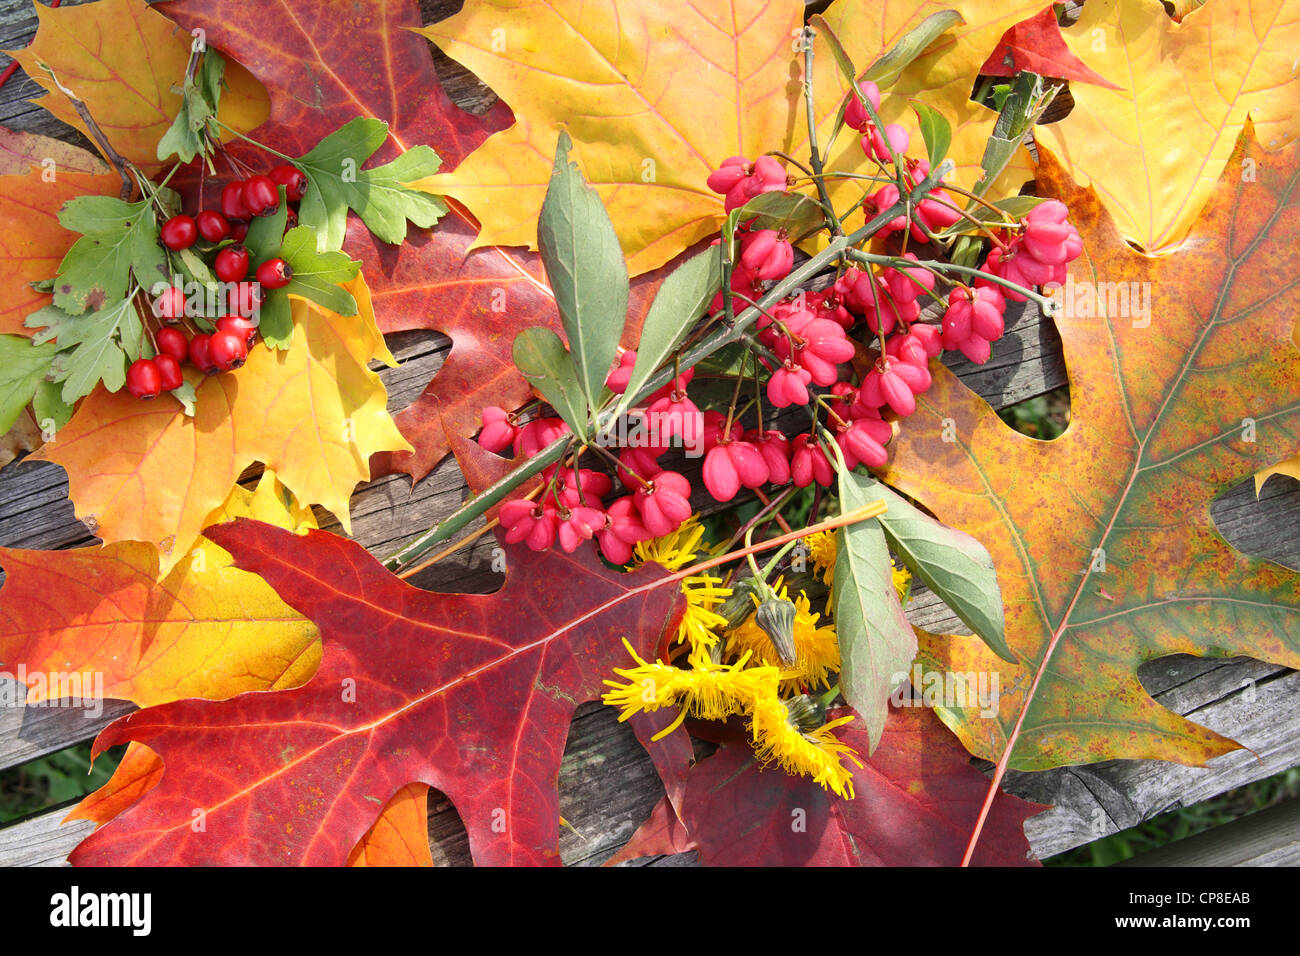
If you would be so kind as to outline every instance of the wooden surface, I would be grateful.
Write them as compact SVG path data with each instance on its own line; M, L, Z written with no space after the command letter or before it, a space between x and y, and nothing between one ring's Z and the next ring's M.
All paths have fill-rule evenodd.
M1250 748L1215 760L1209 768L1190 768L1158 761L1117 761L1007 777L1008 790L1056 807L1030 820L1025 831L1037 856L1045 857L1123 829L1167 810L1201 800L1300 763L1300 675L1249 659L1205 660L1178 655L1142 665L1140 679L1163 705L1237 739ZM590 702L581 706L573 723L560 776L561 813L573 826L560 834L562 858L570 865L598 865L625 841L663 793L644 750L610 708ZM414 489L405 477L388 477L360 486L352 502L354 536L379 557L384 557L455 509L466 492L454 463L446 461ZM0 546L50 549L84 546L97 541L74 517L63 469L51 464L21 462L0 471ZM1056 330L1032 311L1020 310L987 366L974 366L957 355L948 362L968 386L999 408L1067 383ZM1274 478L1257 503L1249 480L1236 485L1215 503L1212 515L1226 539L1243 550L1300 568L1300 482ZM70 708L0 708L0 770L93 736L110 719L131 706L111 701L98 721ZM0 830L0 863L58 864L88 831L86 824L58 825L67 810L62 807ZM380 370L395 412L417 397L444 359L450 341L435 332L412 332L389 338L401 367ZM421 587L450 591L491 591L501 580L490 568L491 541L486 540L413 579ZM75 139L77 135L25 100L36 88L20 71L0 93L0 124ZM438 863L468 864L468 841L453 807L435 793L431 800L430 831ZM0 49L25 45L36 23L27 0L0 0ZM930 630L964 631L942 602L921 589L909 607L909 619ZM452 62L441 57L438 70L460 102L482 110L493 97ZM691 865L693 853L677 857L635 861L635 865ZM338 524L321 513L325 528ZM425 10L447 5L425 1Z

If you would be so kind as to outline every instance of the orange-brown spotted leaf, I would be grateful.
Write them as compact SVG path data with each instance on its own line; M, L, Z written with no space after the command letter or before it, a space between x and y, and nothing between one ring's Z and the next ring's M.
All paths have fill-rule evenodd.
M35 40L26 49L11 53L28 75L50 93L35 102L88 136L91 131L56 82L80 98L112 147L124 158L146 169L158 169L157 145L178 112L182 98L178 92L190 55L191 37L143 0L100 0L94 4L53 8L36 3L39 25ZM270 109L264 88L238 63L227 61L224 77L225 85L220 104L221 120L244 133L264 122ZM55 71L53 79L42 63Z
M35 291L29 283L54 278L62 259L78 236L61 226L56 215L66 201L84 194L117 196L122 179L105 169L92 154L60 142L0 130L0 334L32 335L36 330L24 326L25 317L51 303L51 295Z
M229 554L203 537L169 573L160 570L157 548L147 543L125 542L61 551L0 549L5 578L0 591L0 658L9 669L22 664L32 676L56 671L102 676L103 696L147 706L187 697L222 698L249 691L300 685L313 673L321 655L315 625L287 606L261 579L233 567ZM296 504L268 470L254 492L237 487L223 505L205 518L212 523L253 516L293 531L316 527L310 511ZM33 703L47 698L48 687L33 683L28 696Z
M996 761L1007 747L1018 716L1027 709L1009 764L1026 770L1118 758L1157 758L1200 764L1237 744L1158 705L1138 682L1137 668L1145 660L1178 652L1215 657L1239 655L1300 667L1300 573L1236 552L1215 529L1209 506L1221 492L1293 451L1300 426L1300 354L1291 338L1297 317L1285 304L1300 272L1300 145L1265 158L1248 127L1183 250L1159 259L1145 258L1126 243L1095 190L1077 187L1045 149L1038 192L1063 198L1084 239L1084 254L1072 264L1057 322L1070 379L1072 422L1058 439L1043 443L1016 433L943 367L904 429L885 479L930 508L941 521L975 535L994 557L1006 609L1006 637L1020 664L1000 662L975 638L922 636L921 659L929 670L987 673L1000 679L997 718L980 717L980 707L950 707L941 713L973 753ZM1256 160L1259 178L1246 183L1238 173L1245 160Z
M324 505L349 528L349 500L355 485L370 478L368 459L373 453L409 449L386 410L386 389L366 362L388 355L369 309L364 283L359 278L347 285L358 300L359 314L343 317L303 300L293 300L294 333L291 348L281 352L257 344L238 373L209 376L197 387L196 415L190 419L170 398L144 403L124 391L111 395L101 388L90 395L41 456L66 468L75 511L104 541L148 541L161 550L160 564L165 571L184 559L213 509L224 500L244 468L258 461L273 469L300 502Z

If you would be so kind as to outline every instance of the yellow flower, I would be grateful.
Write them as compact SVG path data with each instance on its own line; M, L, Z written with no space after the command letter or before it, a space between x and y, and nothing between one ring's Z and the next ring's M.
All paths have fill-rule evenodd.
M895 560L892 569L892 581L901 603L907 605L910 595L912 576L907 568Z
M701 552L711 555L713 548L702 544L704 529L698 519L698 515L694 515L674 531L667 535L637 544L635 548L635 556L638 560L638 566L651 560L669 571L677 571L696 562Z
M839 672L840 656L835 628L832 623L820 623L822 616L811 612L809 598L802 592L793 601L796 610L793 628L796 662L792 667L780 669L782 692L802 692L819 685L830 687L829 674ZM755 658L765 664L779 665L780 661L771 640L750 615L742 624L727 634L726 650L728 654L752 653ZM790 600L786 587L779 582L775 590L781 599Z
M793 720L785 703L775 696L756 699L750 726L757 757L762 765L774 762L791 775L803 774L812 777L815 783L843 798L853 799L855 795L852 781L853 771L841 764L841 757L846 758L859 768L863 766L852 747L840 742L832 732L835 728L851 721L852 717L839 718L811 731L801 730Z
M775 696L779 677L776 669L771 667L745 667L751 656L747 654L733 664L714 664L705 653L692 653L688 670L659 662L649 663L640 658L625 639L624 643L638 666L631 668L615 668L615 673L624 679L625 683L609 680L603 682L613 689L601 697L608 704L622 709L618 720L624 721L640 712L652 712L662 707L681 704L677 720L654 737L654 740L674 731L689 712L703 719L724 719L730 715L748 712L760 696Z
M837 554L837 544L834 531L821 531L808 536L802 540L808 550L815 572L820 572L822 582L830 588L833 583L834 571Z
M713 610L724 602L733 593L730 588L720 586L721 579L706 575L697 575L683 579L680 588L686 599L686 605L678 631L677 642L689 641L692 651L701 648L711 648L719 641L717 628L725 628L727 620Z

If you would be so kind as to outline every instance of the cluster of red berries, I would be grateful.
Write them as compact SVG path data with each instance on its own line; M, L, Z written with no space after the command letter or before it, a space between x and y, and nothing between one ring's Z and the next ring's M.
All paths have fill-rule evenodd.
M760 360L769 371L765 396L775 409L816 403L826 410L826 425L848 467L885 465L898 420L916 411L916 398L933 384L928 364L948 348L982 364L1003 332L1006 298L1023 301L1025 297L988 277L965 286L909 251L884 268L842 267L832 286L775 304L756 319L757 338L771 353ZM543 473L547 483L538 501L516 500L504 503L499 514L508 542L522 542L539 551L557 541L568 552L593 537L608 560L626 564L638 542L670 533L691 515L690 484L679 472L664 470L659 461L669 446L623 447L615 470L631 494L604 505L614 484L604 472L553 467ZM729 502L741 489L784 484L830 486L836 471L814 428L790 438L778 429L749 430L719 411L701 411L687 394L694 372L688 368L647 399L647 413L659 426L660 442L682 433L686 422L702 423L703 483L716 501ZM1066 264L1081 253L1081 241L1062 202L1050 201L1036 205L1024 220L1001 229L982 269L986 275L1028 287L1064 281ZM749 224L738 229L739 252L730 277L738 311L792 271L795 251L785 234ZM479 443L495 453L512 447L516 457L529 457L569 431L561 419L544 417L522 424L503 408L485 407ZM787 189L786 172L774 158L765 155L752 162L742 157L730 157L707 181L712 190L725 196L726 210L738 208L758 194ZM931 174L927 161L904 156L910 139L906 130L893 124L877 129L863 103L854 96L846 108L846 123L861 133L861 147L883 166L899 156L907 180L916 186ZM907 231L922 244L963 217L962 210L939 184L910 212L886 224L879 234ZM952 286L940 324L921 321L921 297L933 296L939 279ZM605 383L614 393L624 393L637 356L629 350L622 353ZM868 221L899 201L898 186L887 183L863 203ZM865 372L844 372L860 349L848 334L857 330L874 358ZM878 110L879 92L873 83L862 83L863 93ZM714 315L725 306L720 292L711 304Z
M157 354L151 359L139 358L128 368L126 388L137 397L148 400L180 386L183 380L180 367L187 359L205 375L231 371L243 365L258 333L256 316L265 292L288 285L293 273L285 259L273 257L253 267L248 249L242 244L252 218L275 215L280 203L278 187L284 187L287 201L296 202L305 195L308 184L306 175L288 163L273 168L269 173L231 182L221 192L220 209L203 209L194 216L175 215L162 224L159 231L160 242L173 252L191 248L201 239L212 246L212 271L229 289L212 333L186 328L186 296L180 287L171 286L159 294L153 304L154 315L164 323L153 335ZM289 208L286 229L296 226L296 212Z

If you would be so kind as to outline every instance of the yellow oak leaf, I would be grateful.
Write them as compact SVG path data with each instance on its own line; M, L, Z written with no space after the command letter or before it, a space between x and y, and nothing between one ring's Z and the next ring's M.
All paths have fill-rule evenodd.
M0 549L0 563L7 574L0 592L0 657L11 670L21 663L29 675L69 674L88 675L98 696L149 706L189 697L221 699L248 691L293 687L310 678L320 660L317 626L285 604L259 576L235 568L226 550L200 537L183 561L168 570L160 569L158 549L144 542L126 542L62 551ZM208 518L208 524L250 517L296 532L316 528L315 519L266 471L253 492L238 486ZM29 702L64 696L65 683L48 677L38 683L29 679Z
M58 88L59 83L81 99L110 144L121 156L147 170L159 167L157 145L178 112L183 97L178 93L190 55L191 36L142 0L101 0L92 4L54 8L36 4L39 27L33 43L24 50L10 52L31 78L51 93L35 101L54 115L94 139L75 107ZM263 86L240 64L227 59L220 108L221 120L244 133L257 127L269 117L269 98ZM53 79L42 63L54 71Z
M1260 146L1273 153L1300 135L1300 76L1296 69L1296 52L1300 47L1300 0L1216 0L1190 12L1177 24L1155 0L1089 0L1076 24L1062 31L1068 46L1087 65L1126 89L1114 90L1082 83L1071 86L1075 107L1064 120L1040 128L1038 135L1078 183L1095 188L1122 234L1151 255L1172 251L1186 236L1204 208L1250 114ZM1243 177L1255 175L1248 166L1240 172Z
M235 373L209 376L197 386L196 415L190 419L170 397L143 403L124 390L112 395L100 387L81 403L75 415L39 455L66 468L76 514L105 541L149 541L161 551L160 563L165 572L185 557L213 509L221 504L245 468L258 461L273 469L299 501L324 505L350 531L349 498L357 483L370 479L369 457L376 452L410 450L386 410L387 390L366 364L373 357L391 360L378 332L361 277L346 285L358 300L359 314L345 318L305 300L291 299L295 328L291 347L285 352L254 346L245 365Z

